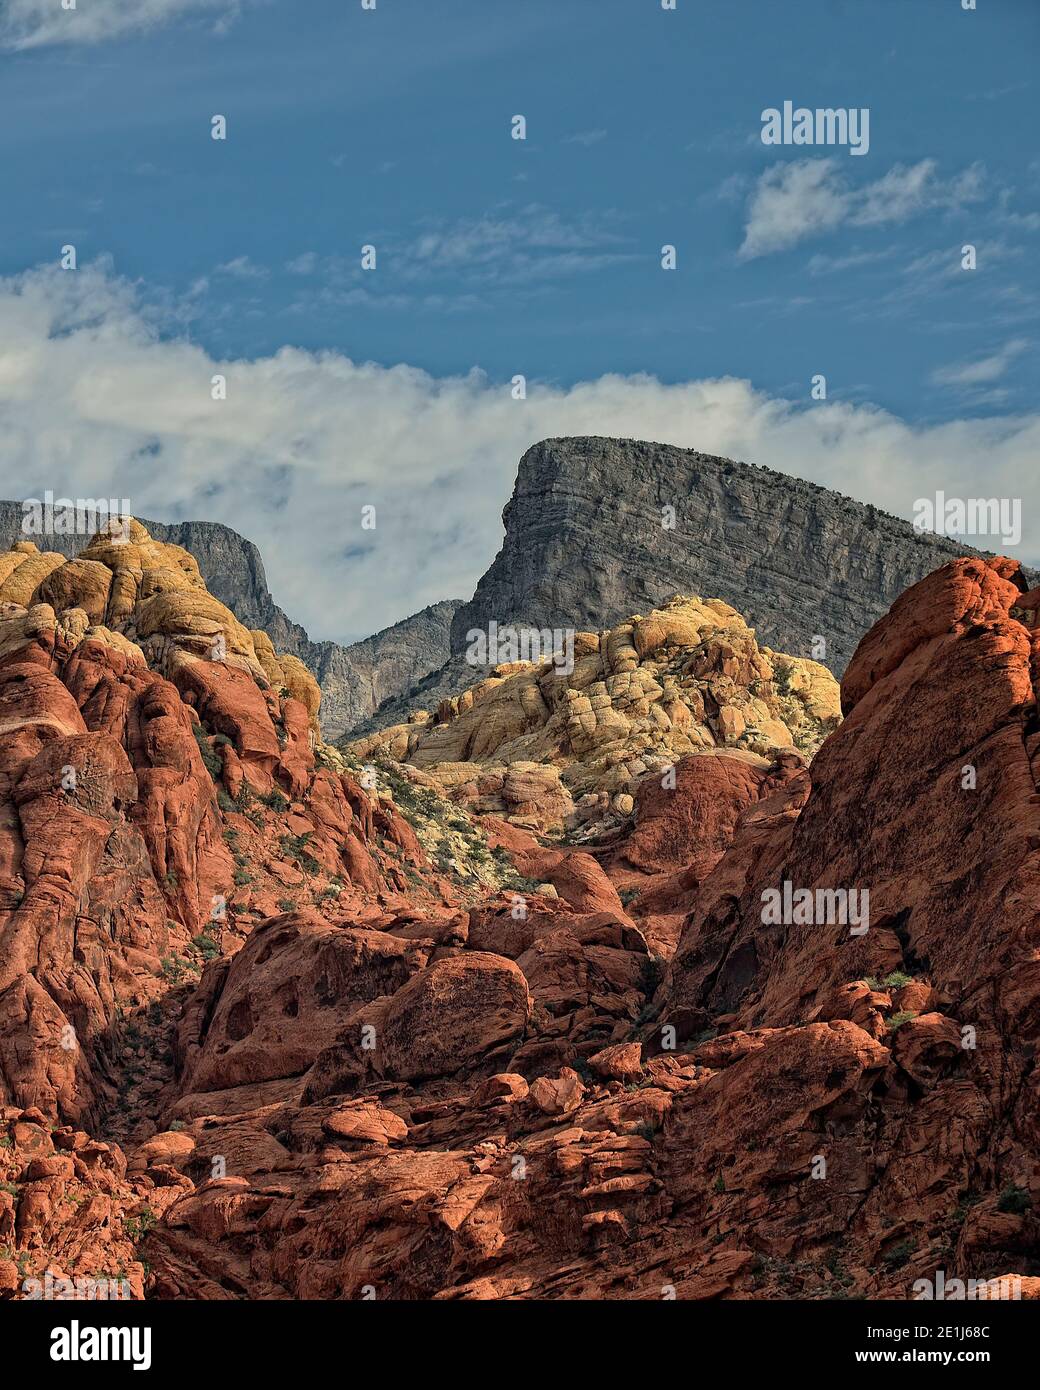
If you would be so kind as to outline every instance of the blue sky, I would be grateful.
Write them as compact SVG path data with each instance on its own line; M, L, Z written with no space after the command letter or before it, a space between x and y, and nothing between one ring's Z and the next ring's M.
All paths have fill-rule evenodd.
M1027 0L982 0L981 12L961 12L958 0L876 0L872 3L692 3L666 13L650 0L530 0L522 6L475 0L384 0L370 13L355 0L251 5L219 36L207 11L146 35L89 47L52 46L7 57L0 99L5 175L2 270L9 272L55 257L56 244L74 239L82 257L110 253L118 271L177 298L208 280L190 306L192 335L219 354L266 354L286 342L451 374L478 365L500 379L519 371L565 383L610 371L650 371L665 380L735 372L774 392L798 392L814 371L826 371L832 393L866 396L912 417L954 415L964 402L929 375L956 360L992 354L1036 324L1038 227L1006 227L999 203L1040 223L1040 152L1033 141L1040 7ZM799 104L871 108L871 147L866 157L834 156L852 184L872 182L895 165L934 159L940 180L981 164L985 193L957 208L932 208L894 225L848 227L742 263L743 188L778 160L759 140L760 110L789 98ZM1001 381L1010 405L1036 388L1036 353L1019 353ZM957 268L957 247L978 242L985 276L912 268L932 255ZM470 243L445 264L415 254L426 234ZM382 252L374 275L355 269L364 242ZM227 143L207 139L212 112L229 116ZM659 246L677 245L678 271L659 270ZM511 140L509 118L526 114L528 140Z
M428 396L478 367L489 391L518 373L564 394L610 374L649 375L666 386L736 377L766 400L809 411L809 378L825 373L830 406L891 414L902 430L929 430L934 454L945 427L1015 420L1036 409L1040 159L1035 134L1040 8L1033 0L980 0L972 13L957 0L679 0L673 13L654 0L379 0L373 12L356 0L150 0L145 10L166 22L133 29L124 0L80 0L76 14L57 13L53 0L10 0L1 28L0 137L4 170L0 275L13 285L33 267L53 269L61 244L75 243L81 269L93 267L99 333L84 299L66 330L194 346L215 362L266 362L295 347L312 373L324 355L428 373ZM178 464L184 483L161 490L131 465L149 425L117 421L140 436L111 477L157 506L251 525L269 557L271 529L294 501L293 456L258 461L267 496L245 503L217 467L209 488ZM870 108L870 152L762 145L760 111L788 99L797 105ZM497 463L479 514L460 509L445 534L454 541L493 520L462 566L413 579L416 600L469 588L498 545L495 515L507 498L516 455ZM865 466L857 493L854 456L830 482L907 515L911 502ZM449 430L429 464L442 500L467 482L454 468ZM340 469L345 494L377 484L380 470L359 459L346 439ZM336 626L323 599L308 618L324 635L361 635L360 613ZM43 484L30 459L12 466L12 487ZM766 438L757 462L799 469ZM960 269L960 247L977 245L979 270ZM227 116L228 140L209 139L212 114ZM378 269L360 270L361 244L377 246ZM415 608L404 588L380 619ZM660 269L662 244L677 246L678 270ZM510 139L510 118L526 116L527 140ZM71 432L51 460L76 454ZM343 546L345 583L358 556Z

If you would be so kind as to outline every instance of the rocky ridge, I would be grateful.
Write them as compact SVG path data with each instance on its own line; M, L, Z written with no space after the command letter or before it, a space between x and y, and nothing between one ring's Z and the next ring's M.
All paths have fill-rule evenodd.
M286 664L207 594L189 558L135 534L133 561L97 546L72 563L20 551L1 582L0 695L7 753L0 774L0 962L0 1291L24 1297L26 1278L126 1276L133 1295L172 1298L768 1298L899 1297L938 1273L982 1282L981 1297L1000 1297L1002 1277L1036 1297L1040 1140L1034 1124L1038 1003L1040 597L1012 562L959 559L910 589L864 639L841 684L845 716L810 761L794 746L757 753L715 741L677 758L674 778L641 777L626 821L582 848L557 843L503 816L446 802L428 771L390 762L377 773L432 819L445 809L516 876L497 885L438 870L396 801L322 743L312 683L292 694L263 663ZM870 930L855 936L844 923L765 922L762 895L786 882L808 890L869 889ZM640 622L723 620L705 643L740 675L764 651L736 642L728 613L679 603ZM654 661L704 644L646 642ZM225 655L212 659L213 624L225 634ZM288 875L295 901L271 902ZM640 665L636 623L626 639Z
M357 643L315 642L273 602L257 547L228 527L208 522L144 523L155 540L179 545L194 554L210 592L233 610L248 628L264 630L279 650L298 656L319 680L329 737L364 734L407 720L413 709L438 705L473 684L465 654L468 633L490 624L588 629L615 625L628 613L656 608L673 593L712 593L737 608L768 645L801 656L813 656L840 676L858 640L904 589L956 556L978 553L959 541L924 533L874 508L786 474L663 444L599 437L543 439L521 458L514 492L503 513L505 535L501 550L468 601L445 599ZM24 539L22 504L0 501L0 546ZM45 544L71 558L80 550L83 537L50 536Z
M465 807L533 829L569 833L572 839L599 837L630 819L642 780L663 777L684 755L729 748L764 767L778 750L795 748L809 758L840 719L838 684L825 667L806 658L789 657L759 647L754 634L737 611L721 601L673 596L667 605L601 632L577 632L573 645L573 670L565 671L552 661L503 663L463 693L442 701L435 712L414 710L409 721L347 743L344 749L361 762L386 757L421 768Z
M711 593L737 608L766 644L799 656L812 656L814 636L827 640L822 661L840 676L861 637L908 587L951 559L976 552L962 542L916 531L911 524L822 487L769 469L659 443L598 437L567 437L542 440L521 458L513 494L504 511L505 538L498 556L480 581L471 601L459 607L452 624L452 653L463 652L470 629L485 629L492 618L500 624L582 628L619 622L628 612L652 609L673 593Z
M521 459L512 496L503 512L504 537L501 549L468 602L459 604L452 619L448 660L393 696L353 729L355 738L407 720L415 708L434 708L472 685L473 672L465 657L470 634L490 627L585 629L612 626L634 611L650 611L675 593L712 594L736 608L769 647L821 661L839 678L860 639L905 589L955 557L980 553L960 541L917 531L910 524L833 491L771 469L653 442L599 437L561 437L537 442Z
M371 716L382 703L442 665L449 652L450 623L459 600L436 603L367 638L348 645L327 641L313 641L302 626L290 619L275 602L269 590L259 548L232 529L219 523L188 521L169 524L139 519L155 542L178 546L192 554L210 594L233 611L244 626L264 631L278 649L301 660L317 679L323 695L325 726L330 737L341 735ZM25 541L23 504L0 500L0 548ZM83 535L50 534L37 539L51 551L73 559L87 544Z

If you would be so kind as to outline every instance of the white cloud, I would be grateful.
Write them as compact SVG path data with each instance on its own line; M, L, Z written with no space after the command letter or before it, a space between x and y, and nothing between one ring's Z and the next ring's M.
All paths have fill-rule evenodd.
M553 280L595 273L639 258L627 239L613 228L622 220L613 212L565 218L536 202L519 206L506 203L479 217L425 221L420 232L399 237L389 234L374 237L380 268L389 273L375 276L361 268L360 256L320 255L310 249L285 262L285 269L303 281L291 309L296 314L358 306L398 311L466 313L487 308L494 296L514 302L517 291L537 293Z
M589 433L652 439L754 462L810 479L911 519L915 499L943 488L948 495L1024 497L1024 556L1040 555L1040 523L1035 510L1035 460L1040 449L1040 414L913 426L873 406L791 404L756 391L748 381L726 378L664 384L649 376L607 376L565 388L530 385L527 401L513 401L508 383L490 382L481 372L439 379L408 365L386 367L288 347L265 359L219 361L182 337L162 338L133 287L101 263L70 272L47 268L0 280L0 496L127 496L138 513L164 520L195 518L226 522L260 545L275 598L317 637L362 636L442 597L467 597L501 543L500 515L524 449L545 436ZM228 377L228 400L212 402L209 381L218 371ZM377 505L377 530L361 531L361 506Z
M589 147L598 143L604 139L608 133L606 129L599 128L576 133L564 139L563 144L578 144Z
M970 362L943 367L935 370L931 378L936 384L952 386L981 386L997 380L1004 375L1011 363L1029 347L1028 340L1019 338L1010 341L994 354Z
M857 188L851 187L843 166L833 158L790 161L773 167L761 175L748 200L747 221L739 255L744 260L790 248L806 238L830 232L842 225L865 227L899 223L930 209L958 207L982 197L983 174L977 165L946 181L937 176L935 160L923 160L912 166L896 165L878 180Z
M833 256L822 253L817 253L811 256L807 264L807 268L810 274L816 276L839 273L866 265L888 260L893 255L889 250L882 250L872 252L853 250L846 254Z
M4 0L0 13L0 46L16 51L63 43L93 43L157 27L181 15L205 12L213 16L220 28L226 26L238 13L242 0L80 0L75 9L63 9L60 0Z
M480 282L499 281L508 283L579 272L596 271L632 258L621 235L609 226L616 220L611 214L588 215L570 220L539 204L533 203L514 209L506 206L488 215L432 226L393 255L395 266L411 278L423 278L447 270Z
M216 267L216 272L234 278L246 280L262 280L267 278L269 273L266 268L254 262L246 255L241 255Z
M735 171L727 176L716 189L706 189L700 196L702 200L715 200L725 203L733 203L740 202L746 197L751 180L749 176L742 172Z

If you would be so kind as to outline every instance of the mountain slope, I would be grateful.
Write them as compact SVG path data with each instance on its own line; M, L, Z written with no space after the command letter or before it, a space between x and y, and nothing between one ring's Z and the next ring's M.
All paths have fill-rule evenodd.
M908 523L816 485L771 470L662 444L594 437L548 439L530 448L521 461L514 492L503 514L505 537L501 551L478 585L472 601L459 607L452 624L452 653L463 651L469 629L486 629L489 622L584 628L605 626L658 605L674 593L710 593L735 606L766 644L795 655L816 656L840 676L860 638L905 589L947 561L977 551L959 542L918 532ZM675 508L675 529L662 526L665 507ZM816 635L826 639L825 655L811 649Z
M323 726L331 738L347 732L369 718L381 705L441 666L448 648L452 618L462 600L445 600L430 606L369 637L345 647L330 641L306 641L290 648L313 671L321 688Z

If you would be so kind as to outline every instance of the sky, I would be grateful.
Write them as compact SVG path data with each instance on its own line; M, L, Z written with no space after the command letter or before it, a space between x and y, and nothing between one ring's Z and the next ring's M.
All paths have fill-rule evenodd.
M674 0L437 0L92 0L0 0L0 494L127 497L140 515L225 521L260 545L275 599L315 637L355 640L443 597L467 597L501 544L501 517L523 449L548 434L591 433L651 438L768 465L830 486L910 519L922 495L1021 498L1022 541L1008 553L1040 559L1037 501L1040 151L1035 138L1040 5L1028 0L810 0ZM762 111L785 104L869 111L867 146L763 144ZM362 530L362 507L376 506L376 529ZM226 378L226 400L212 400L213 376ZM226 118L226 140L211 139L215 115ZM375 269L362 268L362 247L375 247Z

